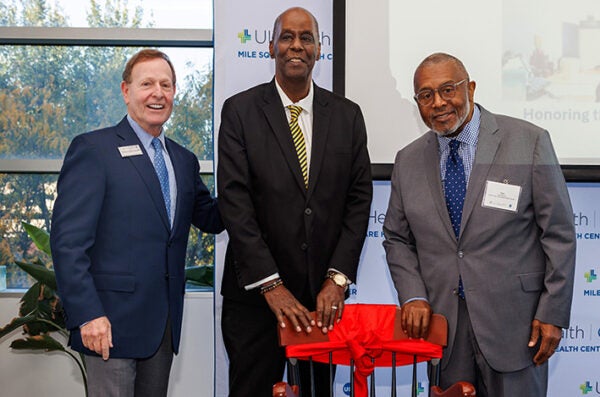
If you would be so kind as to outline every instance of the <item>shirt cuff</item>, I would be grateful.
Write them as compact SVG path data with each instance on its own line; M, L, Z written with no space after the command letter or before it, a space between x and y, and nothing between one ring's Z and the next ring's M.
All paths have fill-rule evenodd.
M403 305L414 301L423 301L428 302L428 299L423 297L413 297L415 298L411 298L405 301Z
M278 275L280 274L276 273L256 282L245 286L245 290L252 290L269 281L275 280L281 277Z

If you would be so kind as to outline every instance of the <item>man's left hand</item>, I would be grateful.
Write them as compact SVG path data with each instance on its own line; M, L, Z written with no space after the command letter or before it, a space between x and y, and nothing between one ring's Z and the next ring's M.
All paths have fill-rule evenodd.
M534 363L539 366L546 362L554 353L560 342L562 335L561 328L554 325L542 322L536 319L534 319L532 323L532 330L530 340L528 344L529 347L533 347L538 343L538 339L541 337L540 347L533 359Z
M316 307L317 315L317 326L321 329L324 334L333 329L335 323L341 320L344 308L345 289L337 285L331 279L326 279L322 285L321 290L317 296L317 303Z

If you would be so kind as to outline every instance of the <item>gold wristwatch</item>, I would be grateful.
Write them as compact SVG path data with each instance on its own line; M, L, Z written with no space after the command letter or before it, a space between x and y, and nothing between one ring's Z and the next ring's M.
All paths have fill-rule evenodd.
M333 281L336 285L344 289L344 293L348 288L348 284L349 284L347 277L340 273L334 271L330 271L327 273L327 277Z

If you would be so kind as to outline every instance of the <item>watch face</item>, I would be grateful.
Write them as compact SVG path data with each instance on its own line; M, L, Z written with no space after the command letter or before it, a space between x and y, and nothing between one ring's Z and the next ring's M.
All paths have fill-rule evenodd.
M346 285L346 279L343 275L339 274L335 274L333 277L333 280L337 285L345 287Z

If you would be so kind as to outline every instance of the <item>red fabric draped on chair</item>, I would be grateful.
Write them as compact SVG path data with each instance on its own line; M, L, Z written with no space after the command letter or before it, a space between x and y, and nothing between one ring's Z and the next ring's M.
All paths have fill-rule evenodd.
M371 375L375 367L392 367L392 353L396 353L396 365L412 364L415 359L420 362L442 357L442 349L446 343L447 325L444 316L433 315L431 329L436 331L431 333L426 340L407 339L400 326L400 309L394 305L350 304L345 306L342 321L334 326L333 330L324 335L316 329L308 336L303 333L297 334L286 332L280 332L280 341L282 346L286 346L286 356L307 360L310 356L314 361L328 363L331 352L333 364L349 365L353 359L355 368L354 379L355 397L366 397L368 392L367 377Z

